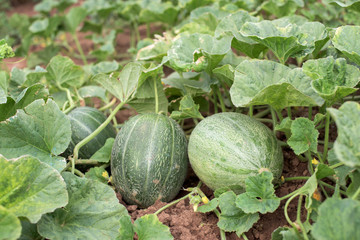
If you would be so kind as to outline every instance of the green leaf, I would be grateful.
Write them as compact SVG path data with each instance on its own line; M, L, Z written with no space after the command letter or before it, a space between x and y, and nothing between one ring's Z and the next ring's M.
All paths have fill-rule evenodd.
M137 60L143 61L150 60L154 60L160 62L161 62L162 58L167 55L167 52L172 44L172 41L171 36L167 35L169 34L164 34L164 36L156 35L155 34L155 38L154 43L140 49L137 54L136 59Z
M359 119L360 117L360 105L355 102L345 102L339 109L329 108L327 109L331 115L334 119L338 130L338 136L334 144L335 153L338 159L346 165L352 167L360 167L360 154L359 150L360 148L360 135L359 137L360 125Z
M100 181L102 183L107 184L109 180L109 175L107 171L104 168L100 167L94 167L89 170L89 171L85 173L85 177L93 180Z
M186 95L181 99L180 104L179 111L173 111L170 116L172 118L176 120L180 120L190 118L202 119L203 117L199 111L199 105L195 103L191 96L190 95Z
M247 22L258 22L259 20L258 18L251 16L248 12L240 10L240 11L225 17L220 21L215 31L215 36L218 37L225 33L232 35L234 37L231 45L236 49L244 53L248 56L252 58L257 58L266 48L266 47L249 38L242 35L240 31L242 26Z
M360 195L357 195L355 199L354 197L356 196L353 196L357 191L360 187L360 173L357 169L349 174L349 176L351 180L351 182L348 187L346 192L348 197L351 198L353 198L355 200L360 200Z
M101 99L101 100L105 102L107 101L106 92L104 88L98 86L88 85L90 86L85 86L78 89L79 95L83 98L88 98L97 97Z
M225 82L228 86L231 86L234 80L235 74L235 68L232 66L228 64L227 64L220 67L214 69L213 72L213 73L218 80L221 81Z
M282 17L284 16L291 15L300 7L304 7L304 4L303 0L285 0L287 1L281 0L268 0L263 3L262 8L264 10L276 16L277 17Z
M309 150L313 152L317 152L317 140L319 133L314 124L312 121L306 118L301 117L294 120L291 125L291 136L288 140L287 142L292 149L294 150L295 154L299 155Z
M254 105L263 105L267 104L279 111L286 107L295 106L307 106L322 105L324 101L311 87L311 78L305 75L300 68L292 69L276 62L265 60L244 60L236 69L234 83L230 89L231 99L235 106L240 107L246 107Z
M358 11L360 11L360 1L358 0L338 0L336 1L328 1L328 2L339 6L343 8L347 8L352 9Z
M139 17L139 21L143 23L162 22L173 26L177 19L179 11L171 2L159 2L161 3L150 4L147 8L143 8L140 13Z
M122 215L120 219L120 240L133 240L134 235L134 231L133 226L131 221L131 217L128 215Z
M4 104L0 104L0 109L3 114L0 117L0 121L3 121L16 114L16 110L18 109L22 109L24 108L34 101L38 99L47 99L48 95L49 95L48 91L43 85L39 84L36 84L28 88L25 88L17 97L14 102L14 100L13 99L9 100Z
M0 155L0 165L3 173L0 176L0 196L1 194L0 204L17 216L27 217L32 223L36 223L40 219L42 214L53 211L57 208L65 206L68 201L68 194L63 179L57 171L48 165L31 156L26 156L12 160L8 160Z
M41 99L35 101L29 105L23 110L18 110L15 116L0 123L0 151L6 158L15 158L27 154L31 155L61 171L65 166L65 159L57 156L65 151L67 148L71 138L71 132L70 121L63 112L62 113L54 101L50 99L45 103L45 101Z
M0 231L1 235L0 236L0 240L14 240L19 238L21 233L21 225L19 220L16 215L11 212L11 211L0 205Z
M33 33L38 33L43 32L48 28L49 24L49 20L50 19L46 18L42 20L40 20L40 19L33 22L29 28L29 31Z
M196 18L191 20L190 22L183 25L181 27L178 31L180 33L186 32L188 34L192 34L197 33L213 35L219 21L218 20L212 13L206 13Z
M316 223L313 225L312 234L317 240L341 240L345 239L350 240L356 240L360 238L360 228L358 227L360 223L360 218L358 217L360 214L360 202L350 199L341 199L329 198L320 206L319 211L319 215Z
M15 55L11 47L9 46L8 45L4 39L1 39L0 42L0 61L6 58L9 58L15 56Z
M105 74L99 74L94 77L94 81L100 84L108 91L116 97L122 102L126 102L132 97L136 90L139 83L140 78L143 73L144 68L141 64L137 63L128 63L123 69L118 77L103 75Z
M346 165L342 165L342 166L337 167L334 169L340 185L345 186L347 185L347 177L349 174L351 172L355 170L355 168L350 167ZM330 165L332 165L340 163L339 159L337 158L333 147L328 153L328 158L327 158Z
M114 60L112 61L103 61L96 64L91 67L92 74L107 73L115 72L119 68L119 64Z
M335 173L334 169L330 168L328 165L321 163L319 163L318 167L317 165L317 170L318 170L316 174L316 178L318 179L322 179L329 176L334 175Z
M83 69L79 66L75 65L73 61L70 58L61 56L54 56L50 61L46 69L48 73L46 77L51 83L58 87L68 88L71 87L80 87L83 83L85 79L85 73Z
M339 50L348 58L355 63L360 66L360 44L358 40L360 36L360 26L341 26L336 29L334 36L332 39L332 42L335 48Z
M66 14L65 19L65 24L69 32L75 33L77 28L87 16L87 11L85 8L81 7L74 7L70 9L70 11Z
M197 211L200 212L204 213L209 212L210 212L216 209L219 204L219 200L216 198L213 199L208 203L198 207Z
M280 227L276 229L272 234L271 240L303 240L303 238L299 237L299 236L296 231L292 228L284 227Z
M315 49L315 43L323 40L327 38L327 33L324 25L318 22L295 23L291 23L291 19L287 18L283 18L271 21L265 20L257 23L251 22L245 23L241 29L240 33L244 36L248 37L257 42L269 48L274 53L281 63L285 63L289 57L302 57L312 53Z
M137 89L133 99L128 103L139 113L156 112L156 106L155 83L157 89L158 111L166 113L168 112L168 101L164 91L164 88L160 81L160 77L155 76L155 78L151 77L140 86Z
M37 230L37 225L35 224L30 223L27 219L23 218L21 218L21 234L20 238L17 239L20 240L41 240L43 239L39 234Z
M134 229L138 236L138 240L164 239L162 240L174 239L170 232L169 227L168 227L164 225L159 221L157 216L153 214L147 214L137 219L134 223Z
M114 138L108 138L103 146L96 152L92 155L90 159L98 161L98 162L107 163L110 161L112 148L114 143Z
M214 69L223 58L230 49L231 37L227 36L223 36L219 38L216 38L206 34L200 34L196 33L194 34L181 36L180 38L176 39L171 47L168 52L169 61L170 65L174 70L183 72L194 71L198 72L205 71L209 73Z
M215 1L213 0L204 0L200 1L196 0L179 0L178 2L178 6L181 8L185 8L189 11L194 10L192 9L200 8L198 7L209 5Z
M65 207L57 209L52 213L44 215L38 223L38 232L44 237L50 239L71 239L75 236L79 239L99 239L108 240L116 239L119 235L120 221L121 216L128 214L125 207L120 204L112 188L100 182L84 178L80 178L68 172L62 174L67 185L67 189L69 194L69 203Z
M236 197L235 192L229 191L224 193L219 196L219 205L221 212L218 223L217 222L218 227L225 231L235 231L239 237L241 234L250 230L254 223L256 223L259 219L259 213L251 214L247 214L245 213L235 205Z
M354 66L347 64L345 59L341 58L335 60L332 56L328 56L330 57L319 59L306 61L303 65L303 71L314 80L311 84L314 90L323 98L330 104L341 99L357 90L355 87L360 80L360 72L358 68Z
M285 133L287 136L291 136L291 127L293 120L291 118L287 117L283 119L280 124L276 124L275 129L276 131L280 131Z
M255 176L249 176L245 181L246 188L246 192L237 196L236 201L236 206L241 209L246 213L254 213L259 212L263 214L269 212L273 212L277 209L280 204L280 199L276 197L274 187L272 183L273 179L272 172L265 171L260 174Z
M196 79L200 76L198 75L200 74L192 72L184 73L182 77L176 72L175 72L171 74L166 78L162 80L163 83L175 88L181 90L181 92L184 96L190 94L188 95L195 96L202 95L205 93L210 93L212 89L211 90L211 85L215 84L214 78L206 77L202 78L199 80Z

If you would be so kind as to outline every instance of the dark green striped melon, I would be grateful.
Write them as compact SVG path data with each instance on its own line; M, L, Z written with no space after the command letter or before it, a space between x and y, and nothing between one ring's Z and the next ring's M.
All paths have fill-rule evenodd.
M159 114L144 114L133 117L123 125L116 138L113 146L111 158L111 171L113 179L113 183L122 196L125 201L130 204L135 204L141 207L147 207L151 205L158 199L167 202L173 199L178 193L185 179L188 165L187 154L187 141L184 133L180 126L173 120L166 116Z
M264 169L270 170L273 174L275 179L280 177L283 169L283 154L281 149L273 132L264 125L251 117L238 113L220 113L210 116L203 120L196 126L191 135L189 141L188 152L190 163L196 175L209 187L214 190L223 187L236 185L244 187L246 178L257 174Z
M91 107L78 107L71 111L68 115L71 125L72 134L71 141L65 155L69 155L73 153L74 146L85 138L98 128L107 118L103 113L96 109ZM108 138L115 138L116 134L114 127L109 123L104 130L100 132L97 136L81 148L79 152L79 157L83 159L88 159L97 151L103 146Z

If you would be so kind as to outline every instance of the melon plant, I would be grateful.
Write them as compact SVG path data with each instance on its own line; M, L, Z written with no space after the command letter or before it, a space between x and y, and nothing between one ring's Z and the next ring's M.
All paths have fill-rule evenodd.
M198 177L209 187L214 190L223 187L237 185L245 188L245 179L250 176L253 176L264 170L270 170L276 179L281 176L283 165L283 156L282 151L275 136L266 126L249 116L238 113L232 113L228 112L224 113L215 114L201 121L194 129L190 137L188 149L188 153L191 166Z
M178 193L185 179L188 167L187 152L187 141L184 133L180 126L172 119L164 115L148 113L133 117L123 125L116 138L113 147L111 157L111 170L113 178L113 183L122 196L125 201L130 204L135 204L141 207L147 207L151 205L158 199L166 202L172 200Z
M68 118L70 119L72 135L70 143L67 150L66 149L65 155L69 155L73 153L74 146L93 132L106 120L106 116L100 111L94 108L90 107L78 107L73 110L68 114ZM116 134L115 128L110 124L108 124L105 129L96 136L79 150L79 157L84 159L88 159L97 151L103 146L108 138L115 138Z

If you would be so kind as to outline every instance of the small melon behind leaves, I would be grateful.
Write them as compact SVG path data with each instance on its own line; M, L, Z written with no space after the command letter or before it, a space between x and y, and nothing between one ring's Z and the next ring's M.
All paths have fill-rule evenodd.
M166 116L159 114L144 114L133 117L123 125L116 138L113 146L111 158L111 170L114 184L116 188L121 194L123 199L130 204L135 204L144 208L154 204L156 200L161 200L167 202L173 199L178 193L185 179L188 165L187 154L187 141L184 133L180 126L173 120Z
M238 113L221 113L210 116L203 120L196 126L191 135L189 141L188 152L190 163L196 175L209 187L214 190L224 187L235 186L245 187L245 179L249 176L253 176L266 169L272 172L275 179L280 177L283 169L283 153L274 134L264 125L251 117Z

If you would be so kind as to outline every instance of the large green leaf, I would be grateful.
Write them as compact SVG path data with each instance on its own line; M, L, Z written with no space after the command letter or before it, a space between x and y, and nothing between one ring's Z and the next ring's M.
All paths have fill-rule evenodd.
M65 19L65 24L69 32L75 33L77 28L86 17L87 15L87 11L85 8L81 7L74 7L70 9L70 11L66 14Z
M47 99L47 98L49 94L47 89L41 84L36 84L32 86L27 88L26 88L19 94L15 100L11 99L7 100L7 102L3 104L0 104L0 111L3 115L0 115L0 121L6 120L8 118L16 114L16 110L18 109L22 109L34 101L38 99Z
M304 3L303 0L266 0L262 5L262 9L278 17L281 17L291 15L300 7L304 7Z
M327 109L331 115L334 119L336 123L338 131L338 136L334 144L335 153L338 159L346 165L352 167L360 168L360 151L359 153L360 145L360 135L358 134L360 131L360 121L359 123L360 115L360 104L355 102L345 102L339 109L329 108Z
M67 194L65 183L59 173L53 168L33 157L25 156L17 159L9 160L6 159L0 155L0 165L3 173L0 176L0 204L17 216L27 217L32 223L36 223L40 219L42 214L54 211L57 208L65 206L68 201L68 192Z
M341 26L336 29L334 36L332 39L332 44L333 42L334 47L341 51L343 54L358 65L360 66L360 44L359 40L360 36L360 26Z
M235 13L225 17L219 22L215 31L215 36L217 37L225 33L231 34L234 38L232 41L232 47L244 53L248 56L253 58L257 58L261 52L263 52L266 48L266 47L249 38L244 36L240 32L241 27L247 22L259 22L258 18L251 16L248 12L244 11L239 11Z
M236 199L235 192L229 191L224 193L219 196L219 207L221 212L218 223L217 222L218 227L225 231L235 231L239 237L241 234L250 230L254 223L256 223L259 219L259 213L249 214L244 213L241 209L237 207L235 203Z
M240 32L242 35L248 37L257 42L262 44L270 49L276 56L280 62L285 63L289 57L305 56L313 52L315 49L316 42L323 42L327 37L327 33L324 25L318 22L304 22L293 23L294 18L283 18L271 21L266 20L256 23L252 22L248 22L243 25Z
M314 124L312 121L306 118L301 117L294 120L291 125L291 136L288 140L287 142L292 149L294 150L295 154L299 155L309 150L313 152L317 152L317 140L319 133Z
M358 227L360 223L360 205L359 201L357 201L350 199L344 199L328 198L319 208L319 215L316 222L313 226L311 234L318 240L355 240L360 239L360 228Z
M348 8L353 9L357 11L360 11L360 1L358 0L338 0L334 1L329 0L325 1L339 6L343 8Z
M183 95L187 95L188 94L192 96L202 95L202 94L211 92L211 86L217 82L212 78L208 77L204 77L199 80L198 81L199 75L198 73L191 72L185 73L181 76L176 72L175 72L171 74L166 78L161 80L164 82L164 83L172 87L180 90Z
M276 197L274 187L272 183L273 179L272 172L265 171L260 174L255 176L249 176L245 181L246 188L246 192L237 196L236 201L236 206L241 209L246 213L254 213L259 212L263 214L269 212L273 212L277 209L280 204L280 199Z
M173 5L171 2L159 2L161 3L152 4L148 5L148 7L141 10L139 17L139 21L144 23L159 22L165 23L170 25L171 26L176 22L178 15L179 10L175 7Z
M193 19L190 22L183 25L181 27L177 32L181 33L185 32L189 34L197 33L213 35L219 21L218 20L212 13L205 13L197 18Z
M107 100L106 94L106 90L103 88L98 86L91 85L82 87L78 90L79 95L83 98L88 98L97 97L101 99L102 101L106 102Z
M312 82L312 86L316 92L330 104L356 91L356 88L354 88L360 80L360 73L359 69L354 66L347 64L345 59L341 58L335 60L331 55L330 57L313 60L307 60L303 65L303 71L315 81Z
M65 160L61 157L56 156L66 151L71 138L71 130L70 121L53 100L49 99L46 103L41 99L35 101L29 105L23 110L18 110L15 116L0 123L0 154L2 154L8 158L13 158L28 154L33 156L61 171L65 166Z
M47 72L46 78L55 86L66 88L73 86L78 87L82 85L85 79L85 73L83 69L79 66L75 65L73 61L70 58L61 56L54 56L50 61L46 69L48 73Z
M125 207L121 205L116 197L115 193L111 187L97 181L84 178L80 178L70 173L66 172L62 174L66 183L69 196L69 203L65 207L57 209L52 213L44 215L38 223L38 230L41 235L49 239L77 239L84 239L95 240L99 239L108 240L116 239L119 235L120 221L121 216L128 214Z
M19 238L21 233L21 225L19 220L16 215L11 212L11 211L0 205L0 240L14 240Z
M230 89L231 99L235 106L242 107L254 105L260 105L267 104L278 110L292 106L299 106L322 105L324 101L311 87L311 78L304 74L302 70L299 68L292 69L276 62L265 60L245 60L236 69L234 83Z
M185 72L192 71L200 72L206 70L209 74L213 70L226 54L230 50L231 40L232 37L228 36L224 36L217 38L211 36L206 34L200 34L196 33L189 35L184 35L174 41L173 45L171 47L168 51L169 62L171 67L177 71Z
M158 239L167 240L174 239L170 232L169 227L168 227L160 222L158 218L155 214L147 214L137 219L134 223L134 230L137 234L139 240L147 240Z
M139 84L139 81L144 71L144 67L139 63L130 63L125 66L117 77L110 75L110 76L103 74L99 74L94 77L94 81L98 82L100 84L108 91L116 97L122 102L125 102L132 98Z
M120 240L133 240L134 232L133 226L131 221L131 217L128 215L123 215L120 219L120 236L121 236Z

